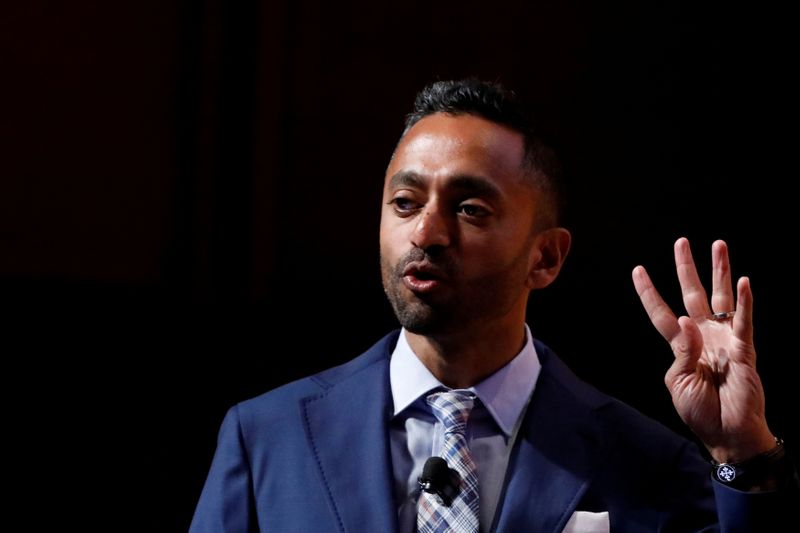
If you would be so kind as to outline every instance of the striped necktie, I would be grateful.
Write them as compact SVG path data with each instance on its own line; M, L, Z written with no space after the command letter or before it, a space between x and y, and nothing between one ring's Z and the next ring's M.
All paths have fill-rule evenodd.
M451 502L444 502L436 495L422 491L418 505L417 528L418 533L476 533L479 529L479 509L478 480L475 464L470 456L465 434L468 419L474 404L475 397L470 391L459 390L432 393L426 399L438 421L443 425L445 433L441 456L458 475L458 491Z

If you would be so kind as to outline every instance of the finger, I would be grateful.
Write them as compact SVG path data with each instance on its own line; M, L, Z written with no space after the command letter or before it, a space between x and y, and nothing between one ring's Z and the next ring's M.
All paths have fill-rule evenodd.
M671 387L682 378L696 373L698 361L702 352L703 344L702 334L699 329L695 321L688 317L683 316L677 319L680 330L670 343L675 359L665 376L665 383L672 391Z
M753 341L753 325L752 320L753 316L753 298L749 277L743 277L738 280L737 287L737 302L736 311L733 318L733 330L736 337L747 343L752 345Z
M700 282L690 248L688 240L682 237L676 241L674 248L676 268L682 292L683 299L685 307L689 316L695 319L707 318L711 314L705 290Z
M712 246L712 286L711 307L714 312L728 312L734 310L734 305L730 266L728 250L726 243L721 240L716 240Z
M669 307L664 301L654 286L644 267L638 266L633 269L632 276L634 285L644 308L654 326L665 339L669 342L681 331L676 317Z

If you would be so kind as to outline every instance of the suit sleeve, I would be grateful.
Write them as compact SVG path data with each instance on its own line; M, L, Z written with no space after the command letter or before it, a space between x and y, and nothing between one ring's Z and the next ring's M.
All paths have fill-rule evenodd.
M190 533L249 533L258 531L255 518L251 471L244 443L240 422L238 407L233 407L228 412L222 424L219 434L216 452L190 527Z
M750 533L758 531L781 531L796 520L789 512L796 513L800 502L800 490L792 488L768 492L743 492L726 486L714 480L713 487L721 533Z
M711 467L704 461L695 445L688 444L681 449L672 480L676 483L660 496L666 501L674 500L666 523L661 524L664 531L690 531L708 533L751 533L773 531L785 531L786 524L791 524L795 520L788 514L800 506L800 491L795 487L769 492L745 492L734 489L711 479Z

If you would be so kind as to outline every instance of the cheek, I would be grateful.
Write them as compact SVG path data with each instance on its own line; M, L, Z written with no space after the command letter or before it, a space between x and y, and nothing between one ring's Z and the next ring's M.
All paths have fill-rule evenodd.
M399 232L399 228L390 225L382 221L380 226L379 239L379 245L381 257L391 261L399 255L398 250L399 248L398 244L400 241Z
M507 270L512 265L517 264L523 254L527 255L528 247L523 245L515 234L465 242L462 247L462 265L465 273L473 273L478 276Z
M485 247L463 246L458 262L461 275L466 279L480 278L493 273L502 269L503 258L498 255L498 251L493 247Z
M465 255L463 262L463 271L468 276L473 276L482 277L488 274L493 274L501 271L505 269L508 263L507 259L491 251L486 251L473 255Z
M396 216L394 212L389 208L385 208L382 214L379 227L379 240L382 253L388 252L393 249L400 249L404 245L410 243L410 232L413 231L413 224L408 223L409 219L402 219Z

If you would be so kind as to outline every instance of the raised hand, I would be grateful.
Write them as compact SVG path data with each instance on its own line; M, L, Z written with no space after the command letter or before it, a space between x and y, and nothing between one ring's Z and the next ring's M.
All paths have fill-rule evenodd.
M676 268L687 316L677 317L658 293L644 267L638 265L633 271L633 281L640 299L654 326L671 346L675 359L664 378L676 409L681 418L703 442L717 462L739 462L750 458L775 446L775 440L766 423L763 387L755 368L756 354L754 346L752 317L753 301L749 278L743 277L738 280L736 301L734 301L727 244L719 239L712 246L712 291L710 307L706 292L699 279L688 240L680 237L674 247Z

